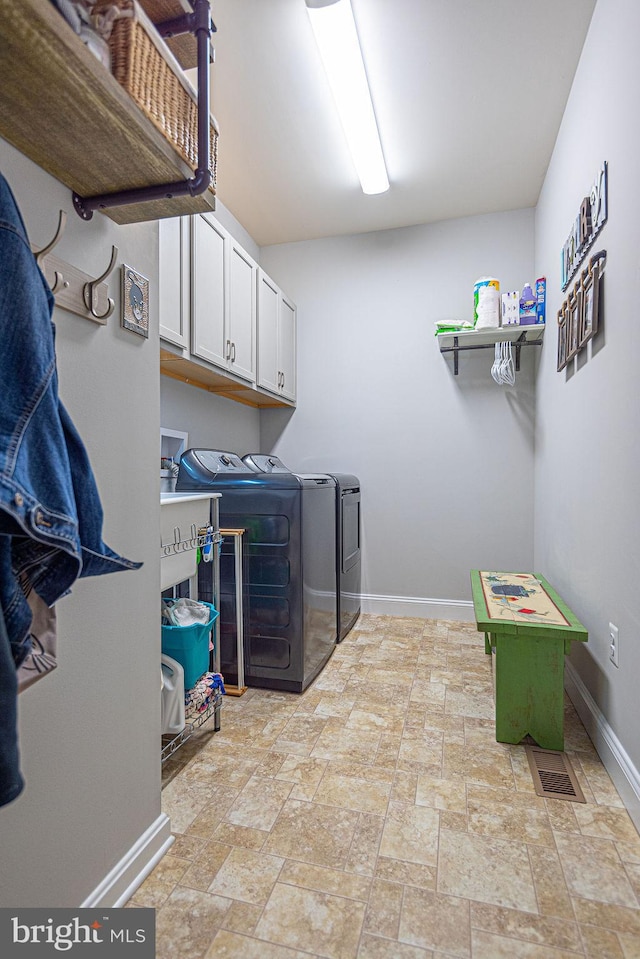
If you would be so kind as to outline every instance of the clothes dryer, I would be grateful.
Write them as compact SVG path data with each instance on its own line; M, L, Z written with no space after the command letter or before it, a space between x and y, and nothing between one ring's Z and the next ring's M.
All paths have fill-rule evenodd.
M181 456L176 491L212 489L219 492L220 528L244 528L245 638L245 684L301 693L320 672L333 651L337 637L337 602L332 557L335 550L335 526L332 522L336 486L333 477L275 472L259 472L249 463L245 463L233 452L190 448ZM220 637L221 671L229 683L234 682L236 640L235 593L232 544L224 542L220 566Z
M336 543L335 563L336 591L337 642L341 642L354 626L361 611L361 491L359 478L351 474L318 474L334 478L336 495L335 505ZM272 474L290 472L282 460L274 454L254 454L243 456L243 462L258 471Z
M359 477L350 474L331 474L336 482L336 559L338 626L338 642L342 641L354 626L361 611L361 490Z

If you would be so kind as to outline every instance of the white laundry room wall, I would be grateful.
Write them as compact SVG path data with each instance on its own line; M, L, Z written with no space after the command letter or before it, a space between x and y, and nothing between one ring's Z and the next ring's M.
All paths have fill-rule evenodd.
M189 448L217 449L235 452L240 455L257 449L260 441L260 415L258 410L173 379L162 375L161 380L161 425L165 428L188 433L188 444Z
M534 373L538 347L524 348L515 388L498 387L491 377L493 350L461 353L458 376L454 376L452 359L440 354L434 335L436 320L473 318L473 283L483 274L499 277L503 290L520 288L533 279L533 210L522 210L373 233L262 247L259 262L298 306L298 402L295 414L272 409L261 413L261 451L275 451L293 470L349 472L359 476L362 485L364 609L375 612L471 619L470 569L530 569L533 555Z
M117 308L104 327L56 308L54 314L60 395L85 443L96 477L104 511L104 539L116 552L145 563L141 569L81 580L58 603L58 669L19 695L19 732L25 792L0 812L0 906L45 906L115 905L170 841L169 822L160 809L159 473L158 468L159 398L157 284L157 223L118 227L101 213L84 223L73 210L70 191L0 139L0 167L16 196L32 243L42 248L55 233L60 208L67 212L67 227L55 253L92 276L99 276L109 264L112 243L119 248L118 264L125 262L150 280L151 330L147 340L120 327L120 266L108 281Z
M607 261L601 292L603 296L602 330L564 372L556 372L556 331L545 340L537 385L535 515L535 565L550 578L589 631L588 645L575 644L566 673L572 698L636 822L640 826L640 729L638 699L640 667L640 611L638 605L640 498L637 491L640 469L638 364L640 344L638 290L640 281L638 163L640 131L637 103L640 75L637 40L640 30L640 5L634 0L598 0L537 208L536 217L536 262L539 269L549 264L551 324L566 294L561 292L560 253L581 205L604 161L608 161L609 185L608 220L590 253L606 249ZM619 628L619 668L609 660L609 623Z

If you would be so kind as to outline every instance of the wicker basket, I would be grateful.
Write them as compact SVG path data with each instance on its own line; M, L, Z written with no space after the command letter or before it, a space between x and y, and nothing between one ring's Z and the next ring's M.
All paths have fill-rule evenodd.
M126 15L115 21L109 42L113 75L142 111L175 147L192 169L196 169L198 158L197 118L198 114L197 96L178 63L136 0L100 0L93 11L98 13L115 4ZM211 115L209 169L212 173L211 191L215 192L218 144L218 130L216 120Z

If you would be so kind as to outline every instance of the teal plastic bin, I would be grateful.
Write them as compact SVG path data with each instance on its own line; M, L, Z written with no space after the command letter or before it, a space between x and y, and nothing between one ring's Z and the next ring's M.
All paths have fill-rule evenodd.
M211 615L208 624L196 624L185 626L162 625L162 653L172 658L182 665L184 672L184 689L192 688L209 668L209 638L211 630L219 612L209 603L198 600L203 605L209 608Z

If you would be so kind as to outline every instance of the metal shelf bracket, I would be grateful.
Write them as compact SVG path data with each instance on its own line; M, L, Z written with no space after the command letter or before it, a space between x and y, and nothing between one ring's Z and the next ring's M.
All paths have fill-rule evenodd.
M489 349L494 349L495 343L477 344L467 344L461 345L458 336L453 336L453 346L444 347L440 347L440 353L447 353L452 352L454 356L454 375L458 376L459 370L459 353L470 350ZM520 355L522 346L542 346L542 339L528 340L526 337L526 331L523 331L519 337L512 342L515 348L515 368L516 372L520 372Z

